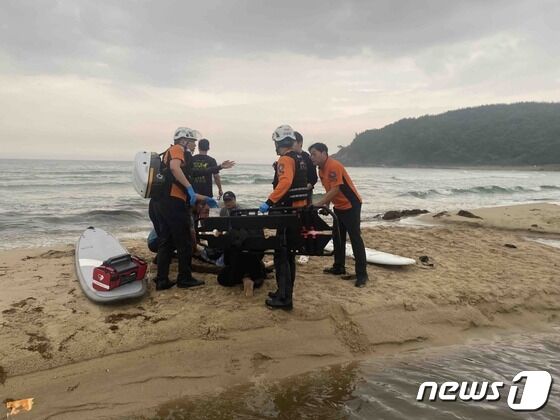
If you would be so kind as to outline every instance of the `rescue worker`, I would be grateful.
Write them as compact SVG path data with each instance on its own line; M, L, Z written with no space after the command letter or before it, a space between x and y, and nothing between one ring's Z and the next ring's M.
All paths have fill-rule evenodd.
M282 125L275 130L272 136L275 145L276 153L280 156L276 165L276 174L272 192L266 201L258 209L263 213L267 213L271 207L306 207L308 195L307 180L307 168L301 155L294 150L294 146L296 139L294 131L289 125ZM278 308L289 310L293 308L292 296L295 278L295 251L289 249L285 242L274 253L274 262L277 284L277 291L269 294L269 298L265 302L268 307L274 309ZM280 233L285 235L286 231Z
M323 143L314 143L308 148L312 160L319 168L319 176L326 191L325 195L313 205L317 206L327 206L332 202L338 221L338 228L340 236L340 241L333 241L335 258L333 266L325 269L324 273L338 275L345 274L346 234L349 235L355 259L356 287L364 287L368 280L366 255L364 243L361 236L360 225L362 200L352 180L343 165L336 160L328 156L328 147Z
M294 148L297 153L301 154L307 166L307 175L308 187L311 195L314 187L318 180L317 170L316 166L312 161L310 157L309 153L303 150L303 136L299 132L295 131L296 142Z
M162 164L166 167L167 175L167 187L162 196L150 201L150 217L153 217L154 226L157 232L159 242L158 246L157 263L156 290L165 290L176 284L169 280L169 268L174 249L177 249L178 266L177 287L182 288L201 286L204 282L193 278L191 269L192 247L192 238L190 234L190 206L194 205L197 199L205 201L212 207L217 207L217 203L211 198L196 194L184 173L185 159L185 149L188 143L196 140L199 135L198 131L183 127L179 127L174 133L174 144L169 147L162 157Z
M308 199L310 205L313 189L318 179L316 166L313 163L310 158L310 155L305 151L303 151L303 136L298 132L294 130L294 133L296 140L294 144L294 150L303 157L305 163L307 167L307 175ZM276 171L276 167L279 162L274 162L272 165L275 171L273 182L272 183L274 187L278 182L278 177Z

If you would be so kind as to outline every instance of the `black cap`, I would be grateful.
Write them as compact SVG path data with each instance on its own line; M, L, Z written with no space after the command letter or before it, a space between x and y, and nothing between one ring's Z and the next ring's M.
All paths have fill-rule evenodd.
M209 141L206 139L201 139L200 141L199 139L198 146L199 150L208 151L210 147L209 146Z
M231 191L226 191L223 195L223 197L222 197L224 201L227 201L236 199L236 198L235 194Z

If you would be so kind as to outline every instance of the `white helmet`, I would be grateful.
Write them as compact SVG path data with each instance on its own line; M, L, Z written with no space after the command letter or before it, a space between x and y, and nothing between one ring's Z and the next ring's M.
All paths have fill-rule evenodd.
M290 125L280 125L272 134L272 140L276 143L282 142L284 140L290 140L295 141L296 139L295 133L293 129Z
M184 127L181 127L177 128L174 134L174 139L175 143L178 140L183 138L188 139L198 140L203 137L199 134L201 133L196 130L190 128Z

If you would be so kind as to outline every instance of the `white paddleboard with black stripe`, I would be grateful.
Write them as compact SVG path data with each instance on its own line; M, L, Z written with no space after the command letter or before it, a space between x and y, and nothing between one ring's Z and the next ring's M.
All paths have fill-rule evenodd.
M75 262L76 272L82 289L88 298L98 303L104 303L139 297L143 296L147 290L147 283L146 279L135 281L105 292L93 289L93 270L97 267L102 265L109 258L128 253L115 237L101 229L90 227L84 231L76 243L75 256Z
M366 258L368 263L384 265L402 266L415 264L416 262L414 259L400 256L384 252L369 248L365 248L366 254ZM353 251L351 245L347 241L346 246L346 255L354 259ZM334 246L332 240L326 245L325 250L330 252L334 250Z

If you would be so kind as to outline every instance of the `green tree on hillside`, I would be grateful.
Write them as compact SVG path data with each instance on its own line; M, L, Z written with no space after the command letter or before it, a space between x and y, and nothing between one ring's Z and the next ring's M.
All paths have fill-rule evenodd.
M382 165L391 166L489 165L498 165L503 166L560 164L560 103L519 103L508 105L490 105L456 110L433 116L428 115L417 118L406 118L379 129L373 129L357 134L350 145L339 150L335 157L346 164L357 166Z

